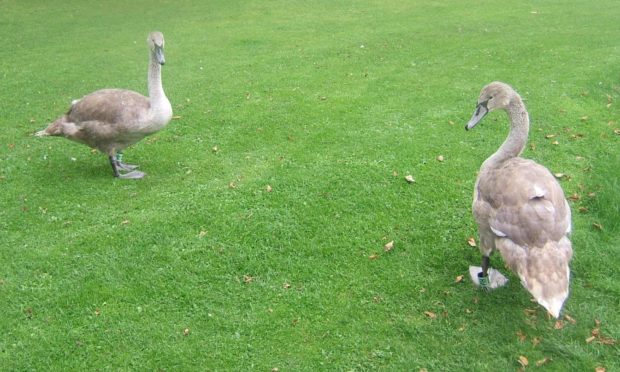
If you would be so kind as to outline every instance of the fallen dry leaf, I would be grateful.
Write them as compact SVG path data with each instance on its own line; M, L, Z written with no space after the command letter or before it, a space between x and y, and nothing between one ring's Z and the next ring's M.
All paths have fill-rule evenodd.
M559 145L559 142L556 140L551 143L554 145Z
M266 192L272 192L272 187L269 185L267 185L266 188Z
M243 281L246 283L251 283L254 279L255 278L249 275L244 275L243 277Z
M554 173L554 177L558 179L561 179L566 176L565 175L564 173Z
M547 363L552 360L548 357L546 357L540 360L536 361L536 366L539 367Z
M523 367L527 367L529 364L529 363L528 359L524 356L520 355L518 359L519 364Z
M559 330L559 329L563 329L564 327L564 322L561 320L557 320L554 325L554 329Z
M539 337L534 337L532 340L532 345L535 346L536 346L541 343L541 338Z
M586 115L583 116L579 119L583 122L587 121L587 120L590 118Z
M279 372L279 368L275 367L271 369L271 372Z
M202 238L206 236L207 235L207 231L205 230L201 230L198 235L199 238Z
M595 372L606 372L606 368L602 366L598 366L595 368Z
M596 336L592 336L588 337L585 341L587 341L585 342L589 344L590 343L596 339Z
M435 319L436 318L436 314L430 311L424 311L424 313L427 317L431 319Z
M524 312L526 316L536 316L537 312L537 309L526 308L525 310L524 308Z
M526 340L527 336L520 330L519 329L516 333L517 336L520 341L523 342Z
M384 245L384 251L387 252L391 251L393 249L394 245L394 241L392 241L388 242L388 243Z
M131 222L127 219L126 219L122 221L121 224L122 225L126 225L130 223Z
M211 150L212 150L213 153L217 153L219 152L219 148L216 144L215 146L213 146Z
M459 283L463 281L464 276L462 275L460 275L455 278L455 283Z
M285 289L288 289L292 286L288 283L286 281L283 285L284 290Z
M614 129L614 134L619 135L620 135L620 129Z
M438 155L440 156L437 156L436 160L440 162L443 162L445 159L443 155Z
M544 138L549 139L553 138L557 135L553 134L548 134L544 136L546 137Z
M236 189L237 187L237 185L232 181L228 184L228 188L232 189Z
M468 244L472 247L476 247L476 242L474 237L469 237L467 241Z
M407 175L405 178L405 179L409 184L410 182L410 184L415 182L415 180L412 175Z
M579 194L575 193L574 193L567 198L573 201L577 201L581 199L581 196Z
M395 177L397 177L399 175L397 171L393 171L392 175Z
M564 317L564 319L568 321L572 324L576 324L576 320L570 316L565 314Z
M371 260L375 260L379 258L380 257L376 254L374 253L369 256L367 257Z
M189 328L185 328L183 331L183 335L186 336L188 336L190 334L190 330Z
M598 230L602 231L603 230L603 226L599 223L593 223L592 226Z
M588 212L588 208L586 207L582 207L584 206L580 207L579 206L578 211L581 213L586 213Z

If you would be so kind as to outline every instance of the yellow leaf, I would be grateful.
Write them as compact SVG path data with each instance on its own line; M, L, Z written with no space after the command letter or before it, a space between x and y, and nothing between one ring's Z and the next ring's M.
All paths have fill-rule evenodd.
M539 367L549 362L550 360L551 362L551 359L547 357L546 357L542 359L537 361L536 364L537 367Z
M476 247L476 242L474 237L469 237L467 241L468 244L472 247Z
M405 178L405 179L409 184L410 182L410 184L415 182L415 180L412 175L407 175Z
M456 277L455 282L455 283L459 283L462 282L464 276L462 275L460 275Z
M266 186L266 191L268 192L272 192L272 187L269 185Z
M392 250L394 246L394 241L392 241L388 242L388 243L384 245L384 251L388 252Z
M561 320L557 320L554 325L554 329L559 330L559 329L563 329L564 327L564 322Z
M527 367L529 363L528 359L524 356L519 356L518 361L521 366L526 367Z
M518 338L521 342L525 341L527 337L521 330L518 330L516 334Z
M437 156L436 160L440 162L443 162L445 160L443 155L438 155L440 156Z

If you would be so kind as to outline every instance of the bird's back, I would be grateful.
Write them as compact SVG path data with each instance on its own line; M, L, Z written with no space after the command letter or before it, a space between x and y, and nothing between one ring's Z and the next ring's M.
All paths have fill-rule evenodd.
M475 192L473 210L475 216L479 223L486 223L494 231L495 235L508 237L517 244L531 246L543 246L547 240L558 241L570 231L571 214L562 189L558 182L548 169L531 160L516 157L510 159L491 169L482 168Z

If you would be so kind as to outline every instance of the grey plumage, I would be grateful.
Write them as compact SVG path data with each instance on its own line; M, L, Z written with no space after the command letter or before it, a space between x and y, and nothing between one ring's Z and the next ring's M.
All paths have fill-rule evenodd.
M465 128L470 130L489 112L500 108L508 113L511 126L508 137L496 152L485 161L481 167L474 190L473 213L479 229L480 241L480 250L483 256L483 277L488 269L488 257L495 250L499 250L505 262L520 278L523 285L541 305L557 318L568 295L570 274L569 263L572 257L572 247L568 236L571 230L571 212L561 187L549 170L536 162L519 157L526 143L529 129L529 117L520 96L508 85L495 81L482 89L476 110Z
M52 123L45 129L36 133L37 136L62 136L71 140L88 145L108 155L115 175L122 178L142 178L145 174L136 170L136 166L122 163L117 157L118 153L127 147L133 145L145 137L158 131L167 125L173 115L170 103L164 93L161 81L161 67L165 62L163 51L164 45L163 33L157 32L151 32L148 37L147 41L150 51L150 60L148 72L148 82L149 98L133 91L120 89L102 89L87 95L80 99L73 101L71 106L67 113ZM125 174L121 171L130 171Z

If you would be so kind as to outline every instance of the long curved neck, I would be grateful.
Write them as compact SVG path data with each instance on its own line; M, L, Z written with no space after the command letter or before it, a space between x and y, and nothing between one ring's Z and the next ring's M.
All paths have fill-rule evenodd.
M496 152L485 161L485 166L497 166L509 159L519 156L525 147L528 138L529 126L529 119L528 114L524 105L520 98L516 97L510 104L506 110L510 120L510 131L506 139Z
M151 55L148 71L148 87L149 97L152 102L157 102L166 97L163 89L161 77L161 66L153 55Z

